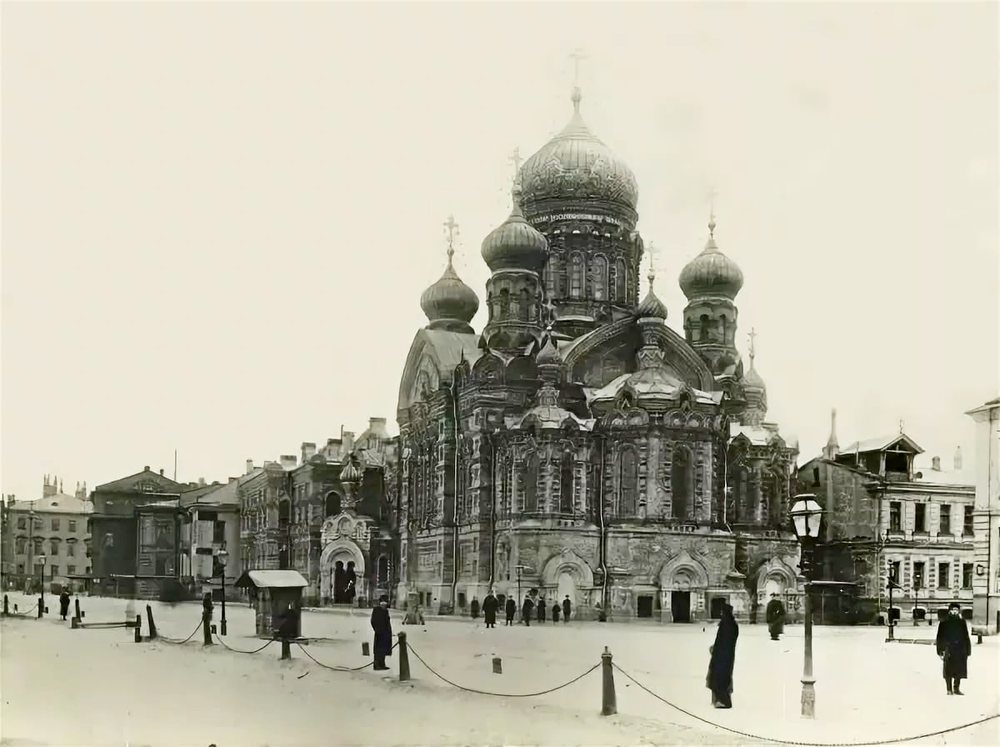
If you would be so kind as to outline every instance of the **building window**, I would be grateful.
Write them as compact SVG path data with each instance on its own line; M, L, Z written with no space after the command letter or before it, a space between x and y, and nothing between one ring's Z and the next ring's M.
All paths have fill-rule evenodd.
M636 497L638 482L638 465L635 451L629 447L621 452L619 468L619 515L628 517L636 515Z
M915 510L914 519L914 533L922 533L927 531L926 522L926 504L922 503L917 503L913 505Z
M913 562L913 589L920 589L925 587L924 580L925 562Z
M574 253L571 257L570 262L570 296L573 298L579 298L583 296L584 278L584 263L582 255L578 253Z
M16 554L23 555L26 551L27 540L22 537L16 538Z
M68 557L75 557L75 543L71 542L67 544L67 548L66 553Z
M605 300L607 295L608 271L608 262L606 258L602 256L598 256L594 262L594 276L593 281L594 299L600 301Z
M951 504L942 504L940 507L939 534L951 534Z
M963 536L971 536L974 534L973 521L973 514L974 506L964 506L963 525Z
M76 520L68 520L68 531L72 532L76 532L77 530L77 524Z
M35 530L43 530L43 522L41 518L35 518L33 521L33 526Z
M52 565L51 568L50 579L60 575L60 567L57 565Z
M60 531L60 520L57 518L52 518L50 526L51 526L51 531Z
M17 520L17 529L23 530L26 529L26 519L23 517L19 517Z
M621 304L625 303L627 300L626 296L627 292L627 273L625 263L623 259L618 259L615 264L614 291L615 295L614 299Z
M889 530L897 532L901 531L901 503L897 501L892 501L890 505Z
M87 566L89 567L86 567L85 572L86 575L90 575L91 571L91 567Z
M539 458L536 452L533 451L528 454L526 462L524 490L525 512L533 512L538 510L537 493L537 489L539 462Z
M560 480L560 513L569 514L573 513L574 499L574 455L570 452L565 452L562 457Z
M59 542L55 540L50 540L50 555L54 556L58 555L59 549Z
M973 563L964 563L962 566L962 589L968 589L972 588L973 582Z
M938 583L937 585L939 589L947 589L950 585L950 562L938 562Z
M221 544L225 544L225 526L226 522L223 520L216 520L213 525L213 543Z
M894 583L898 585L900 581L901 561L892 561L890 568L890 580Z
M17 567L17 572L20 576L24 574L24 565L22 564L18 564Z
M67 573L70 575L75 575L76 573L76 566L74 565L69 565L67 568Z
M693 466L690 452L684 447L674 448L671 469L671 506L673 519L688 519L693 481Z

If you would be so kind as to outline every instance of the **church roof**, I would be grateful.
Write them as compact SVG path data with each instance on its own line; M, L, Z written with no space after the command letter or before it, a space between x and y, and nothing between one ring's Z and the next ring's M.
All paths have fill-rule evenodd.
M748 439L752 446L766 446L776 439L780 437L777 427L771 424L755 425L746 425L731 421L730 424L730 437L733 439L741 435Z
M472 363L480 357L482 352L478 344L478 335L437 329L424 329L421 333L434 350L442 367L452 370L464 359Z
M855 453L862 453L886 450L899 441L903 441L905 446L911 451L915 453L923 453L924 450L910 438L904 434L897 433L864 440L855 442L847 446L843 447L839 450L840 455L845 455Z
M588 401L613 400L626 385L630 385L640 399L647 397L670 399L675 399L686 385L674 372L665 367L655 367L620 375L604 386L596 389L583 387ZM689 387L695 402L703 404L718 404L721 400L722 392L707 392Z

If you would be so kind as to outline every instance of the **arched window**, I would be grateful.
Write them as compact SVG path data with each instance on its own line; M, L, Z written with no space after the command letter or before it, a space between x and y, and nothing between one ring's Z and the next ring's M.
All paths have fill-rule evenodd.
M672 515L674 519L685 519L689 518L690 509L693 490L693 462L690 451L686 447L680 446L674 449L673 453L671 471L671 493Z
M574 253L571 257L570 262L570 294L571 298L579 298L583 296L584 282L584 263L582 255L578 253Z
M381 589L384 589L388 587L389 579L388 573L389 569L389 562L387 556L383 555L380 555L377 561L376 582L376 586Z
M704 341L709 341L711 332L710 327L710 321L708 315L702 314L699 319L700 324L699 335L699 340Z
M466 516L471 519L475 519L478 513L477 488L474 487L474 465L469 464L467 469L465 486L466 492Z
M533 312L529 291L526 287L520 291L520 296L519 319L523 321L528 321L529 317L529 310L530 308Z
M638 463L635 451L629 447L621 452L619 463L619 504L618 515L625 517L630 517L636 515L638 479Z
M721 315L720 320L721 340L724 344L727 340L727 320L725 315Z
M736 466L732 473L731 480L731 488L733 496L734 514L732 521L741 523L747 521L747 501L748 479L748 471L746 467L741 464Z
M510 294L508 289L505 288L500 291L499 297L500 301L499 305L500 307L500 315L502 319L506 319L508 317L510 309Z
M544 269L544 282L546 290L546 295L550 298L555 296L556 292L555 280L557 272L555 267L556 261L555 256L550 255Z
M627 277L626 266L624 260L619 258L615 264L615 300L624 304L627 300Z
M784 523L784 512L783 489L785 485L785 481L780 473L772 471L768 477L769 488L768 493L769 524L773 528L780 528Z
M538 477L539 459L537 453L532 450L527 456L525 460L524 481L524 512L534 512L538 511L537 489Z
M336 491L332 491L325 497L325 513L326 517L338 515L341 511L341 497Z
M606 258L602 256L595 257L594 266L593 291L594 299L600 301L606 300L607 294L608 270L608 262Z
M562 456L560 475L560 513L569 514L573 513L574 505L574 491L575 487L574 472L574 457L572 451L566 451Z

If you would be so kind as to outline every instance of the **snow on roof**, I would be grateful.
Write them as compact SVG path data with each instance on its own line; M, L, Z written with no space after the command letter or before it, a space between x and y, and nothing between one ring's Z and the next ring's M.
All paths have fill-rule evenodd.
M56 494L51 496L47 496L40 499L25 501L17 501L11 505L11 511L30 511L75 514L88 514L93 513L94 509L93 503L67 494Z
M299 572L292 570L249 570L247 574L251 582L258 588L300 588L308 586L308 582Z
M856 452L861 453L884 450L897 441L901 439L905 440L908 446L912 447L917 453L922 453L923 449L918 445L909 437L902 433L897 433L894 434L858 441L839 449L839 453L843 455Z
M914 467L915 471L914 482L975 487L975 473L973 468L964 466L960 469L940 470L934 470L931 465L921 464ZM920 477L915 476L920 473Z
M733 438L742 435L748 439L753 446L766 446L776 439L780 439L780 435L775 427L768 428L763 426L749 425L745 425L730 421L730 437Z

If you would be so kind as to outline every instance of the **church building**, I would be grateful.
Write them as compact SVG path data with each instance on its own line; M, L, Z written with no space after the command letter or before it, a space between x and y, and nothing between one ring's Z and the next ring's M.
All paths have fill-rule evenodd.
M717 247L713 215L705 246L678 274L686 299L678 332L666 324L668 309L655 293L652 268L645 290L639 276L645 243L638 229L638 187L632 171L584 124L579 88L574 88L570 123L518 168L510 216L482 241L482 256L492 273L486 285L487 322L479 333L470 326L481 301L454 271L450 239L445 273L419 299L429 323L415 334L403 371L398 396L400 483L400 564L397 600L436 612L464 613L471 601L487 594L544 598L549 606L569 596L577 618L651 618L673 623L717 617L724 602L746 617L771 593L781 594L793 614L802 592L797 582L798 550L787 513L794 490L796 450L766 418L766 386L754 367L752 341L748 368L736 347L741 269Z

